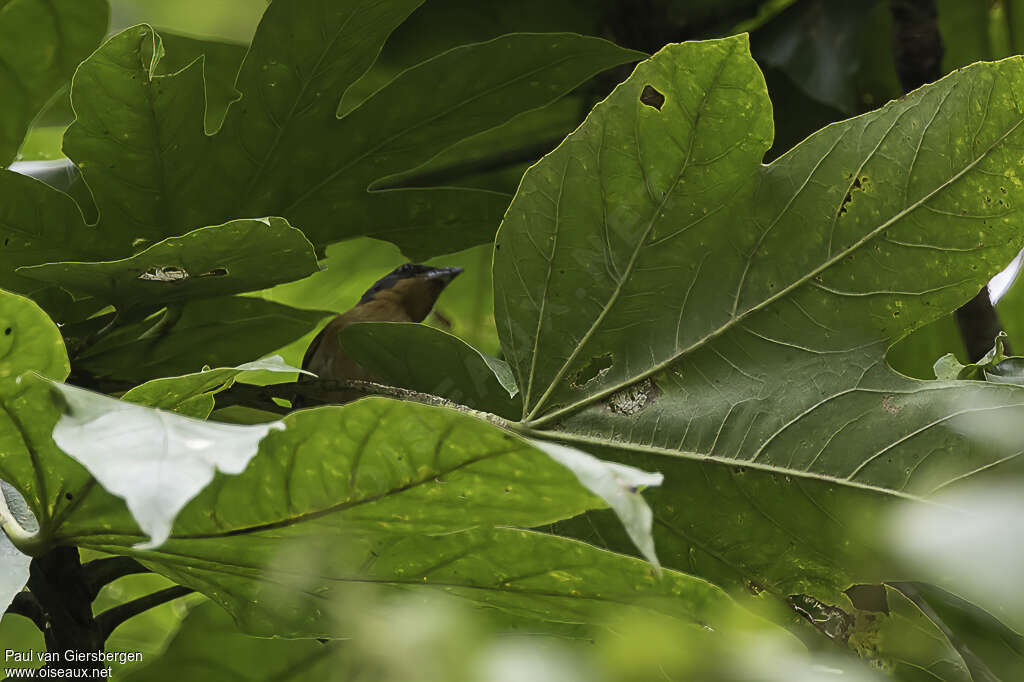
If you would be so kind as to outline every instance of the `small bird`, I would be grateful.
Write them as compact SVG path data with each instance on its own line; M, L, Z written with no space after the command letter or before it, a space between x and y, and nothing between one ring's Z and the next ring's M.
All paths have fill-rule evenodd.
M458 267L438 268L407 262L380 279L366 291L354 307L332 320L314 339L304 355L302 368L317 375L321 379L338 381L349 380L374 381L375 377L347 356L339 338L339 332L354 323L371 321L420 322L428 315L442 290L464 270ZM337 402L346 402L362 395L352 391L339 396ZM300 382L313 381L310 377L300 374ZM297 399L292 405L298 407L302 401Z

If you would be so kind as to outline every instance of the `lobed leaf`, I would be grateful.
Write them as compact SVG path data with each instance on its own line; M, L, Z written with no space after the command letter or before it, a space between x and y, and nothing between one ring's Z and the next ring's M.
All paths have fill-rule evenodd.
M636 70L562 145L527 172L494 244L496 315L504 351L524 396L523 424L535 436L573 444L605 457L664 473L665 485L649 494L661 561L740 591L784 597L804 594L831 605L849 604L843 591L853 583L881 582L893 567L879 547L880 514L905 498L917 502L966 480L1019 473L1020 438L981 438L993 418L1010 421L1024 413L1024 395L1019 387L956 381L915 381L894 372L883 361L891 341L967 300L1020 249L1022 236L1016 225L1024 190L1017 170L1024 141L1024 113L1014 93L1024 79L1021 58L971 66L869 114L826 127L768 166L760 162L772 139L771 104L743 35L725 39L668 46ZM585 519L567 531L619 549L628 547L605 522L590 530Z
M420 4L419 0L321 2L305 0L269 6L235 81L242 100L230 106L218 133L210 138L203 129L202 66L197 61L170 75L158 73L164 46L151 27L139 26L116 35L82 65L73 83L72 101L77 117L65 140L65 153L79 165L96 198L103 232L116 242L153 241L240 216L281 215L302 229L316 246L364 234L394 241L416 260L489 241L509 198L503 194L471 189L444 188L367 191L376 180L414 168L460 140L501 125L519 113L545 105L599 71L640 56L602 40L567 34L510 35L490 42L458 48L408 70L339 120L335 112L343 92L370 66L387 35Z

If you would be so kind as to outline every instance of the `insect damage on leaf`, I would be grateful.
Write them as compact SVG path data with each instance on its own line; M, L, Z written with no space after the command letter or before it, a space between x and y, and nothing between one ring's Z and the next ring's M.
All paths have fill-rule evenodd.
M174 282L188 279L191 275L183 268L175 266L167 266L163 267L156 267L150 268L139 275L138 279L142 280L164 282ZM210 277L219 277L228 275L227 269L223 268L215 268L211 270L195 276L195 278Z
M640 102L645 105L651 107L660 111L665 101L665 96L655 88L648 84L643 89L640 96Z
M173 266L167 267L156 267L150 268L140 274L137 279L143 280L165 282L180 281L188 278L189 274L184 268Z
M810 622L813 626L831 639L846 643L850 636L855 620L847 613L838 607L826 604L809 595L801 594L788 596L786 600L791 608Z
M866 175L855 179L850 189L845 196L840 207L839 214L841 216L846 215L848 204L853 200L855 191L867 191L869 179Z
M607 400L607 406L611 411L629 416L637 413L654 402L661 392L651 378L647 378L640 382L612 394Z

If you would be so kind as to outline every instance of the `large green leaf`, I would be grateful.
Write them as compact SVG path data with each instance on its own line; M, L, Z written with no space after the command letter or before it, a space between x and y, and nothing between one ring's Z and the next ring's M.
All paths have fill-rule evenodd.
M0 113L0 167L6 166L14 157L32 121L50 98L70 79L77 65L98 46L106 30L108 18L107 0L53 0L49 2L34 0L12 0L0 5L0 99L3 103Z
M198 61L172 75L156 75L163 47L153 30L145 26L128 29L110 40L80 68L73 83L72 101L77 117L65 140L65 153L79 164L99 206L102 230L115 242L151 241L239 216L283 215L318 245L368 233L394 242L416 259L489 241L509 198L500 193L454 188L412 189L366 192L373 181L416 167L458 141L503 124L517 114L547 104L597 72L641 56L601 40L566 34L513 35L453 50L405 72L340 120L335 113L340 95L370 66L387 35L419 4L419 0L352 0L330 4L304 0L269 6L235 82L243 98L229 109L218 134L209 138L203 131L203 77Z
M178 514L171 539L149 552L134 548L145 537L123 505L84 474L79 465L55 447L48 432L60 412L45 381L24 381L36 392L4 397L7 410L33 420L40 430L10 432L13 446L0 453L0 466L39 513L42 540L134 556L179 583L199 589L227 607L247 630L263 634L315 635L344 634L331 602L344 596L346 584L378 583L385 587L438 589L530 617L569 622L588 622L609 605L633 604L699 623L710 622L732 607L724 594L704 581L673 572L658 580L650 564L562 538L510 528L542 524L602 505L567 469L521 439L480 420L449 410L379 399L294 413L266 438L244 472L236 476L219 475ZM88 418L110 400L68 388L72 422L58 427L53 436L74 452L97 445L95 437L67 439L68 428L93 428L102 439L124 432L120 412L145 410L127 405L99 420ZM107 446L104 467L147 446L131 444L128 450ZM137 423L133 437L159 441L152 428ZM151 499L159 507L176 494L170 490ZM167 443L180 440L173 429L163 431ZM36 485L42 476L50 485Z
M524 400L524 431L571 443L665 474L665 486L651 493L661 561L733 587L783 596L804 594L833 605L847 602L842 590L856 582L876 582L888 572L871 534L858 531L859 516L873 518L897 499L917 499L981 473L1017 471L1017 444L978 437L970 428L988 412L1010 420L1024 413L1021 389L968 382L913 381L888 369L883 358L891 340L967 301L1020 248L1021 236L1014 223L1024 186L1017 174L1024 116L1012 93L1024 80L1020 58L970 67L870 114L825 128L768 166L759 162L772 141L771 104L743 36L668 47L637 69L558 149L527 172L499 232L495 247L496 316L506 358L514 369Z
M199 228L179 237L169 237L126 259L96 262L56 262L19 268L19 274L60 286L73 294L84 294L124 312L140 308L155 308L192 299L211 298L249 291L304 278L318 270L312 247L301 232L279 218L239 219L221 225Z

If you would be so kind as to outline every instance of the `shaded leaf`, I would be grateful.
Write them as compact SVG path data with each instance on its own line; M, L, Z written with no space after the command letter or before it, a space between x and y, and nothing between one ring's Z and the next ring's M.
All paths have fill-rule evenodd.
M163 30L160 35L166 52L164 57L157 65L157 74L162 75L174 73L183 69L201 55L203 59L203 70L206 96L205 127L207 132L211 133L219 129L229 105L238 99L239 94L234 87L235 79L246 52L246 45L236 43L197 39L192 37L168 32Z
M106 30L109 10L106 0L54 0L47 2L32 0L12 0L0 6L0 87L0 98L5 103L0 112L0 167L6 166L13 159L32 121L46 103L71 77L78 63L98 46Z
M158 334L145 334L160 322L160 316L115 330L91 347L76 359L76 368L99 377L109 377L137 383L160 377L181 375L199 371L205 366L218 367L235 366L272 352L309 332L329 313L315 310L303 310L256 298L244 297L225 297L185 303L176 323Z
M360 365L388 384L441 396L458 403L506 417L515 417L522 407L513 396L517 393L510 369L503 361L487 356L454 336L421 324L372 322L350 325L339 334L348 355Z
M85 225L80 211L71 198L38 180L0 168L0 286L31 297L63 321L60 311L66 309L68 296L56 287L15 273L18 267L75 258L85 260L102 257L110 252L107 245L101 244L97 231Z
M230 108L216 137L205 136L201 107L203 80L199 62L168 76L156 75L163 47L153 30L143 26L126 30L108 41L76 74L71 97L78 118L67 134L64 151L79 165L96 198L103 230L114 242L151 241L244 215L281 215L303 230L317 246L366 233L395 242L416 260L490 240L508 200L506 195L478 190L447 188L366 191L374 181L418 166L457 141L502 124L520 112L543 106L599 71L639 56L604 41L570 34L511 35L486 43L458 48L405 72L341 120L334 115L341 93L370 66L387 35L419 4L419 0L353 0L325 5L309 0L269 6L238 74L237 87L243 98ZM343 216L343 220L324 220L324 215Z
M995 682L1018 679L1024 674L1024 637L1007 627L981 608L942 589L926 583L901 583L897 586L902 590L940 626L959 651L971 673L971 679L977 682Z
M785 71L797 85L815 99L847 113L857 110L855 75L860 67L861 37L865 22L874 2L863 2L855 4L837 3L826 0L813 0L792 5L754 33L754 52L764 62Z
M209 298L244 292L302 278L318 270L312 247L301 232L280 218L235 220L221 225L201 228L179 237L171 237L155 244L126 259L100 262L56 262L19 268L19 274L58 285L74 294L85 294L122 311L161 306L193 299Z

